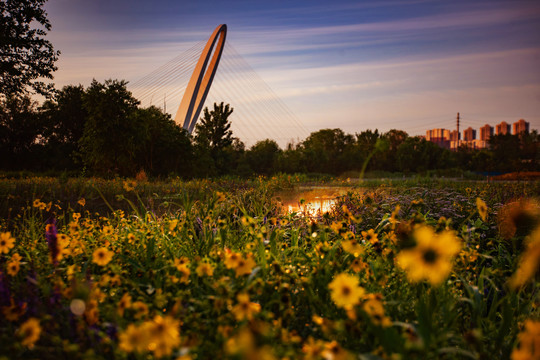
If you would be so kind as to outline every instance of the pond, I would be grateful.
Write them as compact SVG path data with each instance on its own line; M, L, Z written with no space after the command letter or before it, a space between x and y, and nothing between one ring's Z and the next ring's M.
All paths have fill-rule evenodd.
M298 188L287 190L282 190L277 192L275 198L282 206L284 214L285 213L299 212L306 216L313 216L320 215L330 211L335 204L338 197L344 195L353 190L351 187L298 187Z

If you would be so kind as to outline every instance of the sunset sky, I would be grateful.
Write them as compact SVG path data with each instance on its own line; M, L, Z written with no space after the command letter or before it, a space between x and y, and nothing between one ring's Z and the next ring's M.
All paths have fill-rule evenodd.
M454 128L456 112L462 113L461 129L471 126L476 129L487 123L494 125L504 120L510 123L522 118L529 122L532 129L540 129L540 1L426 1L418 0L364 1L274 0L270 1L238 0L231 1L137 0L49 0L46 7L53 28L47 37L61 53L55 78L56 85L79 84L88 85L93 78L102 81L109 78L135 81L202 40L206 40L217 25L224 23L228 26L227 39L310 131L326 128L340 128L349 133L378 128L381 132L394 128L405 130L411 135L425 134L428 128Z

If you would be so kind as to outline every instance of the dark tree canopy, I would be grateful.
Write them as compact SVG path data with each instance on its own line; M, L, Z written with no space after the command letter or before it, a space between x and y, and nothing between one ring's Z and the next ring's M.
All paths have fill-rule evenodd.
M229 104L225 105L222 101L219 105L214 102L214 110L209 111L207 107L204 108L204 114L200 121L196 127L196 134L195 138L198 144L208 146L213 151L219 151L232 144L233 140L230 128L231 124L228 119L233 112L233 108L230 108Z
M53 79L52 73L57 69L54 64L61 52L54 50L52 44L44 38L51 26L43 6L47 0L0 0L0 59L0 94L6 96L17 96L29 93L29 87L39 94L48 96L53 90L53 84L45 84L40 78ZM42 28L34 28L35 23L40 24Z

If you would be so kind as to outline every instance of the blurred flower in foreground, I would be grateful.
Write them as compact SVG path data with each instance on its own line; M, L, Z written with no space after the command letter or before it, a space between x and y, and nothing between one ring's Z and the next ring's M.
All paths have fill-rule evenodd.
M500 209L498 215L499 231L504 238L509 239L515 236L524 236L530 233L540 222L540 204L535 199L519 199L521 200L507 204Z
M538 227L530 236L526 238L526 247L521 256L518 269L512 277L510 281L511 287L516 288L523 286L539 272L540 266L540 227Z
M22 337L22 342L21 340L22 345L27 346L30 348L33 348L35 343L39 340L41 332L41 327L38 319L34 318L29 318L26 322L22 324L18 331L17 330L18 335Z
M540 321L526 320L525 322L523 331L518 334L519 343L519 347L513 350L511 357L512 360L527 360L540 359Z
M179 331L180 321L168 316L163 317L158 315L156 315L152 321L147 322L142 325L147 335L148 343L148 349L153 352L157 358L172 354L172 350L180 345L180 333Z
M363 288L359 286L359 282L358 278L352 275L345 273L341 273L335 277L333 281L328 285L331 291L331 297L334 302L337 306L342 308L349 309L355 305L357 305L365 292Z
M396 259L399 266L407 272L408 279L412 282L418 282L422 280L427 280L433 285L439 285L447 278L451 271L452 267L452 259L460 250L461 246L457 237L450 231L446 231L436 234L432 228L427 226L422 226L414 231L413 236L416 241L416 246L403 250L398 254Z
M251 302L248 294L242 293L237 296L238 304L233 307L232 312L238 321L245 319L251 320L256 313L260 312L261 308L259 304Z
M482 199L478 198L476 200L477 209L479 214L481 218L484 222L487 220L488 212L488 208L486 204Z
M197 275L201 277L204 276L211 276L213 275L214 269L212 265L206 262L202 262L197 266L196 271Z

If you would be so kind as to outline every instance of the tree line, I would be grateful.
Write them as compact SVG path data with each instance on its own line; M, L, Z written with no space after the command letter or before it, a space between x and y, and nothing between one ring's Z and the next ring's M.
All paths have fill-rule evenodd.
M153 106L144 109L128 90L126 81L108 80L102 83L95 80L88 87L69 85L56 92L54 96L40 104L25 95L3 97L0 102L0 169L11 171L27 170L52 173L66 171L83 175L112 176L133 176L142 171L151 176L180 176L184 178L229 175L249 176L253 174L296 173L321 173L337 175L351 171L374 170L408 173L419 173L431 170L456 168L481 172L503 172L539 169L539 137L537 131L520 135L498 135L491 137L489 149L476 150L464 147L452 152L420 137L410 136L404 131L396 130L380 133L376 130L367 130L353 135L344 133L341 129L324 129L311 133L305 140L282 149L271 139L260 141L248 148L230 130L234 109L228 104L214 104L213 109L205 108L193 136L174 122L170 115Z

